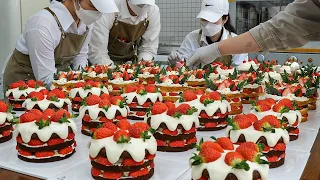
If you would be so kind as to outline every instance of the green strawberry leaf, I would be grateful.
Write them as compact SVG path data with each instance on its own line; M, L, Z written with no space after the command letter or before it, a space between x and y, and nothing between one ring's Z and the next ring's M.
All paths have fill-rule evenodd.
M43 129L45 127L50 126L50 120L44 120L41 119L41 120L34 123L38 126L39 129Z
M66 123L70 123L70 122L67 116L66 115L65 113L62 118L58 121L60 124Z
M190 107L192 108L187 111L187 115L191 115L198 111L198 109L193 106L194 107Z
M12 125L19 124L20 123L20 119L18 118L12 118L14 119L10 120L10 122Z
M130 141L130 137L127 137L127 138L123 136L121 136L120 139L117 140L117 144L129 143Z
M149 131L145 131L141 133L141 136L144 142L148 139L152 138L151 137L149 134Z
M248 163L244 160L242 161L241 162L236 164L233 168L238 169L244 169L246 171L250 170L250 165L249 167Z

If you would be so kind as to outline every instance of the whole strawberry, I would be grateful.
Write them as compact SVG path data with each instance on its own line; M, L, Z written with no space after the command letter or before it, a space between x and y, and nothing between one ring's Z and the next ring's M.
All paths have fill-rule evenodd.
M191 90L187 90L183 92L179 101L180 102L189 102L194 100L197 99L197 95L192 91Z
M250 161L253 162L257 162L259 164L269 164L268 161L261 159L261 154L252 149L247 148L243 148L242 150L241 148L241 152L238 151L245 159Z
M100 103L101 99L99 96L95 95L92 95L87 98L85 100L86 105L91 106L95 105Z
M157 87L154 85L149 85L145 87L146 92L151 93L157 93L158 91Z
M33 101L42 101L44 99L44 95L40 92L34 92L36 91L32 92L27 96Z
M119 144L122 143L129 143L130 139L129 133L125 130L120 130L116 131L114 135L113 140Z
M0 112L7 112L8 110L8 105L2 101L0 101Z
M218 151L214 149L210 148L204 148L206 149L202 149L198 155L196 153L192 158L191 156L191 160L193 160L192 165L194 166L199 165L203 163L208 163L213 162L220 158L221 157L221 153Z
M121 96L114 96L110 98L110 103L113 105L121 107L119 108L124 108L124 107L126 103L125 104L125 99Z
M107 128L100 128L96 130L93 134L92 138L95 139L101 139L113 136L114 134L115 133L111 130Z
M103 108L105 111L109 111L108 110L111 105L110 101L107 99L105 99L99 102L99 108Z
M161 102L157 103L156 103L152 106L151 111L152 115L162 114L163 113L167 111L168 109L168 107L163 103L159 103Z
M250 169L249 165L247 164L245 159L240 153L236 152L228 152L226 155L224 160L226 164L232 167L232 168L239 169L243 169L247 171Z
M245 129L251 126L252 125L252 121L249 119L248 119L246 115L240 114L238 115L237 115L233 118L227 120L228 124L229 125L233 127L233 130L236 130Z

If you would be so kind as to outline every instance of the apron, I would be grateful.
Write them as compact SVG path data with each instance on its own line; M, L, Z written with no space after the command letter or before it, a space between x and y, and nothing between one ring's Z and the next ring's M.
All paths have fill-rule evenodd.
M86 31L83 35L79 35L71 33L68 33L63 30L62 26L55 13L47 7L48 8L44 8L51 13L55 19L62 33L61 36L60 42L54 51L55 65L58 71L62 71L67 69L72 63L72 60L79 54L84 43L87 37L89 30L88 26ZM9 85L20 80L26 81L31 79L35 79L31 64L29 55L22 54L22 53L15 49L11 57L6 66L4 74L4 90L8 90L7 89Z
M146 32L149 22L148 20L142 21L136 25L133 25L118 21L118 17L116 15L115 20L113 26L110 31L109 35L109 39L108 48L110 58L114 61L115 64L122 64L127 62L128 61L136 60L137 48L140 44L142 35Z
M215 59L214 62L221 62L225 64L229 63L232 59L232 55L228 55L226 56L222 56ZM198 38L198 42L200 46L202 34L202 30L200 30ZM232 37L231 32L229 32L228 38L231 38Z

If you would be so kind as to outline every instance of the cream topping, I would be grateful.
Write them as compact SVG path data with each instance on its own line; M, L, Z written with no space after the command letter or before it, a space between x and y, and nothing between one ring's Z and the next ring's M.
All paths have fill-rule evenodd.
M61 139L65 139L68 137L69 131L69 126L75 134L76 130L77 132L77 128L76 125L73 120L69 119L70 123L65 123L51 122L50 126L47 126L41 129L33 122L23 123L14 125L14 130L13 134L15 138L16 137L20 134L22 138L23 142L27 143L31 140L31 136L34 134L38 134L37 135L42 142L46 142L51 138L52 134L57 134Z
M250 67L252 66L254 70L257 70L259 68L259 64L257 64L253 61L249 62L249 61L244 62L246 63L242 63L238 66L237 67L238 70L241 71L249 71Z
M24 103L23 102L22 107L24 107L29 110L33 109L34 107L34 106L38 105L41 110L43 111L49 108L49 107L52 103L55 107L60 108L62 108L66 102L67 106L68 104L68 109L71 109L71 103L70 99L58 99L58 102L54 101L47 100L45 95L45 99L40 101L33 101L30 99L26 99Z
M26 97L28 96L28 94L34 91L38 92L43 89L45 89L45 87L40 87L36 89L34 88L28 88L24 90L19 90L19 88L9 89L6 93L7 98L11 93L13 95L14 99L19 99L22 95Z
M9 121L13 119L14 118L12 114L10 113L4 112L0 112L0 125L4 124L6 121L7 119Z
M121 96L127 99L126 101L129 105L130 104L133 102L134 98L137 98L138 104L141 105L142 105L148 101L146 100L150 100L153 104L154 103L159 99L160 102L162 102L163 98L161 93L157 92L158 93L148 93L144 95L137 94L136 92L132 92L130 93L122 94Z
M114 84L128 84L137 82L137 80L132 80L124 81L123 78L120 78L116 79L110 80L107 82Z
M82 99L88 96L89 93L92 93L93 95L97 95L99 96L104 93L109 94L108 90L105 86L102 88L92 87L91 89L77 88L71 89L69 93L69 95L71 98L75 98L78 93L79 95Z
M268 115L272 115L280 119L286 118L291 126L292 125L298 120L299 124L301 122L302 118L301 112L298 110L290 110L289 112L285 113L279 113L275 112L272 110L267 111L263 112L257 112L254 110L252 110L251 113L257 116L258 119L260 120L264 117Z
M102 112L108 120L109 119L114 119L116 115L116 112L119 111L122 117L127 117L127 116L129 112L129 107L127 106L120 108L119 106L111 105L108 109L108 111L102 108L99 108L99 107L98 103L97 105L89 106L81 106L79 110L80 113L79 114L78 118L81 119L83 118L87 110L91 119L96 120L97 120L100 112Z
M157 150L157 145L156 140L150 132L149 131L149 135L152 137L150 139L146 139L145 141L141 138L131 138L130 142L128 143L116 144L118 143L113 140L113 136L107 138L94 140L96 139L91 139L91 141L89 145L89 152L91 157L95 158L103 147L106 151L106 155L110 163L117 163L120 158L123 152L127 151L136 162L140 162L144 159L146 154L145 151L146 150L151 154L155 154Z

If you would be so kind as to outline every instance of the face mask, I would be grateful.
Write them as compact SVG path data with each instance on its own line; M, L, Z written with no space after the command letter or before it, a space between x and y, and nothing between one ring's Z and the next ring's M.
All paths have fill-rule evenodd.
M88 26L89 25L90 25L95 22L102 17L102 13L97 11L89 10L84 10L81 6L79 2L79 0L75 0L78 2L76 2L75 3L75 10L78 17L84 24ZM77 6L76 4L77 3Z
M204 35L210 37L214 36L216 34L221 31L222 27L222 24L216 24L209 22L201 22L201 28Z
M129 7L133 10L132 11L138 16L142 16L146 14L147 14L147 13L149 10L149 5L133 5L130 0L128 2Z

